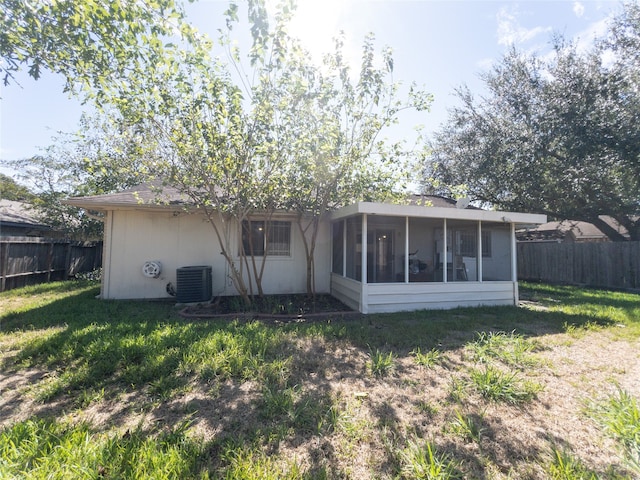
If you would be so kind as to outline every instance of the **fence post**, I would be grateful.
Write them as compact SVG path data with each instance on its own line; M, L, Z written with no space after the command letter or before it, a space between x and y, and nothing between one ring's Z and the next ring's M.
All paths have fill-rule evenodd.
M49 248L48 247L47 262L47 282L51 282L51 274L53 267L53 255L54 245L52 241L48 242Z
M0 292L5 291L6 285L6 277L8 273L8 269L9 251L10 243L1 242L0 245Z
M65 279L67 279L70 277L71 273L70 268L71 270L71 252L72 244L73 243L69 242L66 244L65 265Z

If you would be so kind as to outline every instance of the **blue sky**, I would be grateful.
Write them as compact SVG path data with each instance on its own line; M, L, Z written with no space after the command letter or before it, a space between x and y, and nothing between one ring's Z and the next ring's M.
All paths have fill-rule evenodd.
M519 2L460 0L447 1L423 0L299 0L298 12L291 29L316 57L331 48L331 39L341 30L345 32L348 50L355 64L364 37L367 32L374 32L379 46L391 46L394 52L394 80L409 84L413 81L435 96L431 111L404 117L394 134L409 136L415 124L423 124L429 132L435 130L446 118L448 108L455 104L454 88L465 83L475 92L481 92L482 85L477 74L487 69L514 43L521 50L543 54L549 50L552 33L560 33L585 45L591 44L594 34L603 33L606 19L621 9L619 1L532 0ZM36 82L23 73L18 75L21 85L2 86L0 92L0 160L25 158L40 153L58 133L76 131L83 106L62 92L62 79L48 73ZM223 25L222 13L228 4L222 0L200 0L187 6L190 18L203 31L214 32Z

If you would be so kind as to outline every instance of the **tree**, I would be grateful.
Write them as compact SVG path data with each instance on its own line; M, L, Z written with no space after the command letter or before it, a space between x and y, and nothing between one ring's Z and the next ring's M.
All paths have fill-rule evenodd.
M231 32L239 23L239 5L232 1L227 12L227 26L220 39L227 61L214 56L213 44L185 24L173 1L136 2L113 14L108 7L84 0L77 9L72 2L39 3L40 15L34 15L20 4L10 1L11 15L2 18L11 34L0 41L2 55L9 60L7 74L29 61L34 77L42 66L67 76L67 88L73 90L75 74L79 75L82 88L92 93L92 98L128 132L141 132L146 143L143 151L134 153L144 174L156 174L165 184L179 189L209 219L237 291L250 303L254 287L262 294L261 280L266 264L264 255L257 259L251 244L240 246L240 261L236 254L243 229L255 215L268 219L279 210L300 212L300 228L306 243L308 263L308 290L313 292L313 262L319 217L348 202L392 192L399 169L399 145L388 145L379 137L384 128L392 123L403 108L427 108L431 98L412 87L407 100L398 100L399 87L391 78L393 62L389 50L380 58L374 53L372 37L365 41L360 76L351 76L341 46L320 66L314 65L296 40L288 36L286 27L295 7L292 1L282 1L272 16L267 11L264 0L247 0L246 5L251 42L247 55L249 68L242 64L240 52L231 42ZM89 39L109 42L121 21L126 33L106 48L105 57L92 49ZM117 156L107 155L100 158L109 169L114 162L125 174L139 164L120 164ZM173 48L164 44L162 39L169 35L175 19L182 38ZM169 22L155 24L156 15L164 9L173 12ZM54 48L51 42L57 40L70 49L70 57ZM51 23L42 32L36 31L41 14ZM139 19L129 14L138 8L143 8ZM308 212L312 223L302 224ZM44 44L41 50L29 42ZM106 26L96 25L105 18Z
M18 162L13 162L14 166L19 166L22 171L21 177L28 181L35 193L30 203L33 207L33 216L56 231L64 233L66 237L82 240L88 240L98 238L102 233L102 223L84 212L74 207L64 205L62 201L74 192L76 180L73 174L62 168L57 157L45 155Z
M0 173L0 199L24 202L29 202L34 198L34 194L25 186L19 184L13 179L4 174Z
M36 201L43 220L75 237L93 236L101 232L101 224L81 210L60 203L68 195L84 195L108 193L155 174L147 141L142 145L137 140L146 133L130 118L132 112L145 116L141 105L132 106L133 101L129 93L140 89L140 79L161 77L155 71L169 69L181 49L206 43L184 19L181 3L171 0L111 1L83 0L34 1L6 0L0 9L0 70L5 86L16 82L14 73L26 67L29 75L37 80L44 70L63 75L65 82L64 90L93 103L102 113L101 120L81 120L81 133L72 138L58 139L61 143L50 147L43 155L13 163L23 171L23 177L32 183L38 194Z
M448 122L435 136L432 146L433 152L424 176L446 185L464 185L467 194L475 199L500 208L540 212L559 219L583 220L595 224L613 240L622 240L622 236L601 219L600 215L610 215L627 229L632 239L640 241L640 98L637 51L633 62L625 52L640 39L638 7L627 6L622 15L615 20L610 37L583 55L573 45L556 38L553 58L548 60L512 49L491 71L482 75L488 94L478 99L464 86L456 91L462 105L451 110ZM612 50L616 56L613 64L606 61Z
M326 56L320 65L313 64L297 40L288 36L286 27L296 5L289 2L280 3L271 26L262 2L249 2L248 12L253 41L249 55L252 75L243 77L239 88L250 107L244 117L240 143L233 147L235 162L243 167L243 176L230 171L236 194L226 196L216 210L227 207L239 199L234 215L236 222L241 224L255 212L269 218L278 210L298 212L297 224L304 244L307 263L307 292L314 295L315 247L321 218L334 209L362 199L376 200L391 196L397 192L399 178L407 172L403 168L401 142L393 144L379 137L385 128L394 123L402 109L425 110L430 105L431 97L414 86L410 88L406 99L399 98L400 85L392 80L393 61L390 49L385 49L380 56L375 53L373 34L365 38L360 71L354 75L346 61L342 41L337 38L335 51ZM259 290L265 263L264 255L259 263L250 250L248 260ZM237 52L230 51L236 72L246 71ZM230 26L237 20L237 9L232 5L229 14ZM191 168L179 168L183 172L191 172L188 178L204 178ZM220 181L208 176L210 183L220 185ZM206 163L208 172L219 170ZM224 36L223 45L229 45L229 36Z
M108 91L126 89L127 84L137 78L141 71L149 69L174 46L170 43L180 37L187 41L194 38L196 32L184 22L184 12L174 0L111 1L107 2L95 0L66 0L46 1L4 0L0 12L0 68L5 86L15 81L14 73L26 67L29 75L35 79L40 77L42 69L63 75L65 82L65 91L76 93L81 91L100 100Z
M245 66L239 51L231 45L231 33L238 23L238 6L232 3L227 13L227 29L220 38L229 62L214 61L204 50L182 51L167 68L158 68L128 94L126 105L126 118L153 133L164 165L166 183L181 190L209 219L237 290L249 303L255 286L259 295L263 293L261 281L266 264L266 251L255 256L251 243L240 246L236 243L256 215L266 219L265 228L274 213L282 210L298 212L300 230L304 238L308 265L307 290L313 294L313 270L318 221L326 212L352 201L389 193L396 186L398 151L379 139L380 132L395 120L399 111L406 108L427 108L430 98L414 88L405 102L398 99L398 86L390 80L392 60L389 51L382 56L382 66L377 66L372 37L366 39L360 75L354 79L343 59L343 49L339 43L334 54L327 56L324 65L314 65L297 40L288 36L286 28L294 8L293 3L281 2L274 15L268 16L263 1L249 1L247 7L252 43L247 55L250 66Z
M341 39L337 38L334 53L327 55L321 68L303 74L305 90L300 94L290 93L289 98L300 99L295 109L287 112L291 124L296 126L292 130L288 154L285 207L298 213L297 224L304 243L307 262L307 293L315 293L315 249L321 218L334 209L362 200L374 201L395 198L400 191L399 186L406 181L406 154L403 141L393 142L380 138L385 129L395 122L400 112L407 109L427 110L432 97L411 85L406 99L399 96L400 85L392 80L393 60L390 49L385 49L379 57L374 50L374 38L372 34L365 38L360 73L354 76L344 58L344 47Z
M32 204L36 207L34 214L39 220L72 238L87 240L100 237L102 233L102 222L89 212L62 203L69 196L99 195L128 188L155 177L154 164L155 143L144 136L145 132L125 125L114 111L111 115L81 116L79 132L71 134L60 134L42 154L26 159L6 163L19 172L19 177L30 187Z

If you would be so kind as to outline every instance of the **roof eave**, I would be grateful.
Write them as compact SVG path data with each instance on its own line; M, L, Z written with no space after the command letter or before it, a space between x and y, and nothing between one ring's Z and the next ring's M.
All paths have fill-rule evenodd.
M88 200L82 197L75 197L61 201L64 204L88 210L104 212L114 210L136 210L141 209L162 210L164 211L169 210L184 209L187 205L183 203L170 203L166 204L162 203L142 203L120 202L108 202Z
M515 212L498 211L474 209L462 209L442 207L433 207L410 205L403 205L368 202L359 202L332 212L331 219L335 220L359 214L418 217L423 218L438 218L456 220L477 220L491 222L497 222L520 225L542 224L547 222L546 215Z

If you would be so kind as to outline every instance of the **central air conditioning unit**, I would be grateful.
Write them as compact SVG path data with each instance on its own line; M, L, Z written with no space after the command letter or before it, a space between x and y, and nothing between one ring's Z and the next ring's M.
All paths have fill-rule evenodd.
M178 303L198 303L211 301L212 295L212 266L185 266L177 269L177 290L176 295Z

